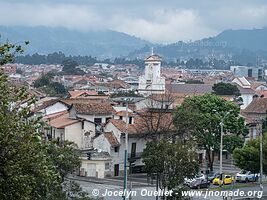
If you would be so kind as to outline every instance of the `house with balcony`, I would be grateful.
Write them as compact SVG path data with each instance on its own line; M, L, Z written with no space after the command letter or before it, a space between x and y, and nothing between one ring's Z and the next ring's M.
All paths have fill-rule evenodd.
M142 162L141 156L143 151L146 147L146 142L153 140L156 132L159 134L166 134L167 129L171 130L172 126L172 113L166 113L166 115L157 121L158 117L156 114L148 114L149 116L143 113L143 116L139 113L137 114L128 110L128 114L126 116L126 111L120 111L114 114L114 118L108 121L104 128L103 133L95 137L93 144L94 148L106 152L110 155L111 159L110 164L110 176L118 176L123 175L124 167L124 161L126 142L126 134L128 134L128 156L127 165L132 166L131 171L141 171L144 165ZM125 123L128 121L128 124Z

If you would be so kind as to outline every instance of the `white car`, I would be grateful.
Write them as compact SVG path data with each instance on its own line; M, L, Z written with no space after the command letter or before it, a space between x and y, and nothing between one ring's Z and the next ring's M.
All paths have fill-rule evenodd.
M249 171L242 170L238 173L237 173L235 178L236 182L250 182L248 181L253 182L258 181L258 179L260 175L258 174L254 174Z
M201 174L197 175L193 178L190 179L186 178L185 177L184 184L189 186L190 184L191 183L195 181L200 179L201 180L206 180L206 176L204 174Z

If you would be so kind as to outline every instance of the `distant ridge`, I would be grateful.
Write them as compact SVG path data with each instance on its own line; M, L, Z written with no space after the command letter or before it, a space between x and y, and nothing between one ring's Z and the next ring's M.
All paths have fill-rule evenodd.
M187 42L180 41L172 44L166 45L160 45L155 48L155 52L159 53L162 57L168 60L180 59L199 58L203 58L208 59L213 58L230 60L234 60L244 64L250 63L255 64L258 58L267 60L267 27L261 29L241 30L226 30L214 37L204 38L204 39L192 42ZM129 54L130 57L137 57L148 53L149 49L145 47Z
M33 53L46 54L60 51L68 55L89 55L106 58L107 57L112 57L125 56L130 52L143 47L150 44L149 42L142 40L133 36L128 35L124 33L108 30L88 31L83 31L85 32L71 30L64 28L55 28L39 26L37 27L30 27L16 26L8 27L0 26L1 42L8 40L12 42L16 42L28 40L30 41L30 46L27 48L26 53L33 54Z
M1 36L0 41L4 41L7 39L12 42L17 42L29 40L30 44L27 48L25 54L32 54L37 53L42 54L46 54L60 51L67 55L83 55L97 57L101 59L120 57L124 57L132 59L137 58L142 58L151 53L151 46L154 46L154 52L161 55L164 60L174 60L179 59L186 60L192 58L200 58L208 59L213 58L238 61L242 64L250 63L255 64L258 58L267 60L267 26L261 29L239 30L226 30L215 36L192 42L184 42L180 41L169 45L157 45L133 36L124 33L108 30L75 31L64 28L55 28L38 26L34 27L13 26L9 27L0 26L0 32Z

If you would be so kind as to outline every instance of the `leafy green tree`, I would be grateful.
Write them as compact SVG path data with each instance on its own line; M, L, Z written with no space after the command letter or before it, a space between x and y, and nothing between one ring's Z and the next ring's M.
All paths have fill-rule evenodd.
M27 101L28 95L25 88L13 87L8 81L8 77L0 71L0 164L0 200L7 200L15 199L26 200L39 200L56 199L60 200L75 199L79 199L79 194L77 190L72 192L73 198L70 197L62 187L62 177L76 168L79 162L79 158L77 151L72 144L67 142L57 146L53 143L42 141L42 133L39 131L42 124L38 118L28 118L31 106L34 102L34 99ZM22 52L21 48L11 45L0 45L1 54L0 61L1 65L13 61L14 54ZM28 102L27 106L21 106L21 102ZM85 200L84 195L80 197ZM63 198L56 198L59 196Z
M226 112L231 111L224 119L224 134L242 135L246 133L246 129L245 124L243 118L239 117L239 109L236 105L221 98L215 95L210 94L206 94L206 95L187 98L185 100L176 110L174 116L174 124L177 130L177 132L181 137L194 140L198 143L198 148L204 149L206 152L209 167L212 172L213 168L214 156L214 151L219 151L220 143L220 123Z
M233 154L234 162L235 160L235 165L242 169L246 170L251 171L254 173L259 173L260 169L260 139L258 138L254 139L247 142L244 147L235 149ZM263 137L263 171L266 176L267 174L267 137L266 133Z
M30 110L30 106L20 107L20 102L24 101L27 97L27 91L23 88L12 87L8 82L8 78L0 71L0 145L0 195L0 199L20 199L24 200L33 199L40 199L48 194L51 189L57 187L58 177L58 173L54 169L53 163L50 160L46 155L41 139L41 135L35 131L41 125L34 119L31 120L27 119ZM0 61L1 65L12 61L15 53L21 52L20 48L8 44L0 47L2 49ZM28 103L31 104L32 100Z
M231 95L240 96L240 92L237 86L230 83L226 83L220 82L221 83L213 84L215 85L211 88L213 89L215 94L220 95Z
M236 135L225 135L223 138L223 149L232 154L233 154L234 150L237 148L242 148L244 145L244 138Z
M23 72L19 67L17 70L16 68L16 73L19 74L23 74Z
M64 60L62 63L63 67L62 71L64 74L73 75L84 75L85 73L85 72L77 68L77 67L79 64L75 61L71 59L66 59L68 60Z
M180 141L176 141L175 143L171 143L164 139L160 139L162 140L156 141L148 142L143 152L142 157L143 161L145 165L145 170L151 175L156 175L159 180L159 185L160 189L165 190L170 190L175 188L175 187L184 183L184 179L187 177L191 178L198 173L198 167L197 155L190 144L185 144ZM171 197L166 199L172 199Z
M44 86L48 86L51 82L53 77L47 74L42 75L41 77L34 81L34 86L35 88L39 88Z
M81 163L80 158L79 160L80 153L79 153L77 145L75 143L67 141L60 142L56 141L53 141L46 144L46 146L47 152L54 165L59 173L61 177L62 183L64 180L64 176L65 178L68 174L73 172L73 170L78 169Z
M43 75L34 82L34 86L35 88L39 88L51 96L56 96L63 97L67 95L67 91L64 85L60 84L62 83L54 82L52 81L53 75L53 73L48 73Z

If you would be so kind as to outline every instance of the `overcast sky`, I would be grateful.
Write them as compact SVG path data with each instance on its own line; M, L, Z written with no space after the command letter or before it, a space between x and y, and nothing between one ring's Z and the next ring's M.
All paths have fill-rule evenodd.
M162 43L168 43L182 40L186 41L191 40L195 40L215 35L226 29L244 29L261 28L267 25L267 0L0 0L0 25L12 25L35 26L41 25L55 27L65 27L71 29L84 31L92 29L109 29L124 32L153 42Z

